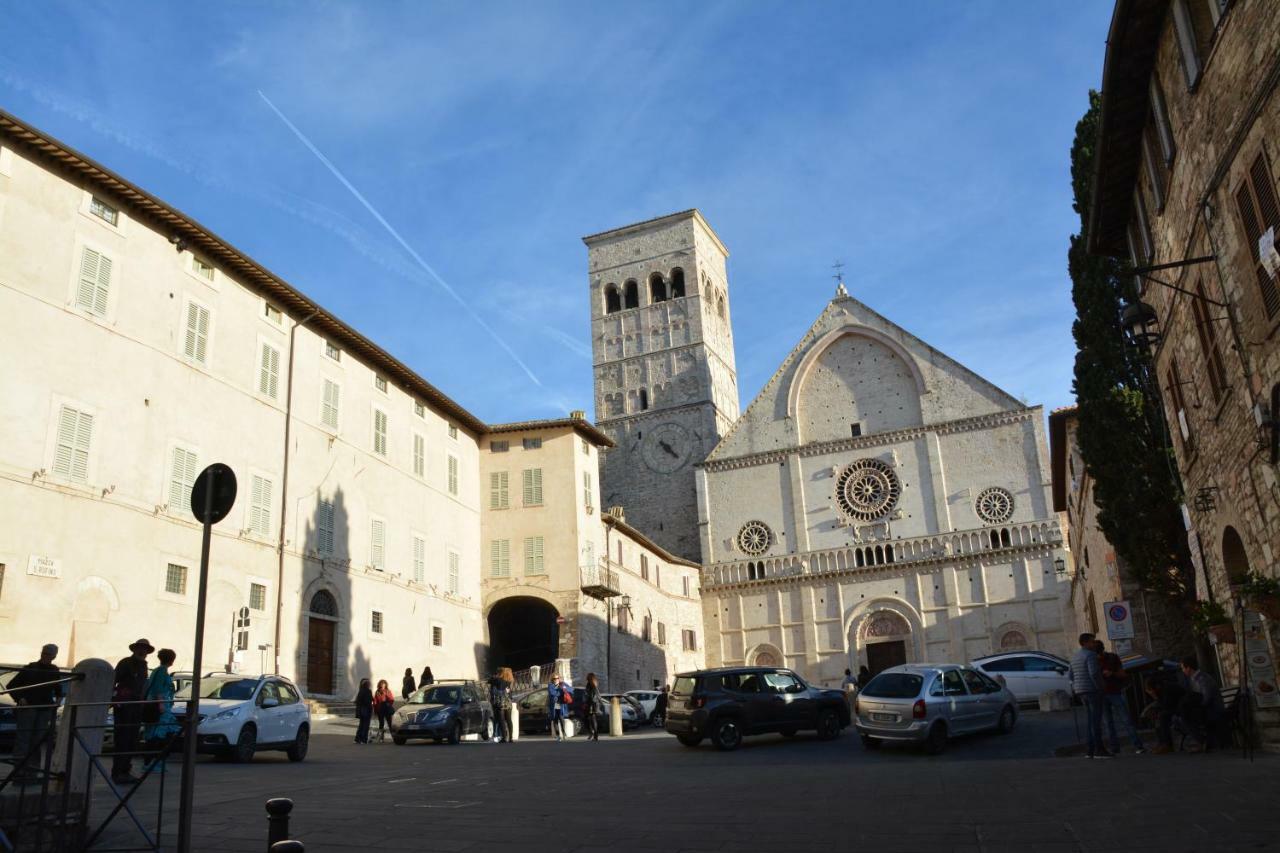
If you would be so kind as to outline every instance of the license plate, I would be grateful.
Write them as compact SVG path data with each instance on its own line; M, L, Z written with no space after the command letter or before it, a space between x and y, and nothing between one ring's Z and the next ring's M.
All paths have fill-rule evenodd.
M869 715L873 721L884 722L895 722L897 719L897 715L889 713L874 712Z

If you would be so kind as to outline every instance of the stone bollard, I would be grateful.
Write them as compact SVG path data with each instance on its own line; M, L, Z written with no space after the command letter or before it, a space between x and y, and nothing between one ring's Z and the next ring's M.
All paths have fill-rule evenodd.
M623 728L621 706L619 697L611 697L610 704L610 716L609 720L611 737L621 737L623 734Z
M303 842L296 840L285 840L273 844L269 849L269 853L305 853L305 848Z
M519 721L520 713L518 703L513 701L510 708L511 724L510 738L512 742L518 741L520 736L520 725Z
M105 723L114 683L114 669L107 661L99 659L85 659L76 665L72 672L84 675L82 679L70 683L63 714L57 728L56 746L52 767L54 774L62 774L72 795L86 795L85 784L89 779L88 768L91 756L100 755ZM85 747L70 747L71 740L77 733Z
M290 814L294 806L293 801L287 798L274 798L267 801L265 805L268 816L268 852L272 851L278 843L289 840L289 826Z

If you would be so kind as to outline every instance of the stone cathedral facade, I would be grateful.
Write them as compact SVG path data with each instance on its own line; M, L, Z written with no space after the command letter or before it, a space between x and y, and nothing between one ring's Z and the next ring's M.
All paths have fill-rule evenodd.
M696 210L589 237L597 417L618 445L604 462L603 492L609 503L623 505L630 523L685 555L696 536L708 665L787 665L814 681L837 682L846 667L870 666L873 672L901 662L963 662L995 651L1032 648L1068 654L1067 581L1055 569L1055 560L1065 556L1062 531L1050 501L1050 474L1043 410L1021 402L849 296L843 286L741 417L738 412L723 246Z

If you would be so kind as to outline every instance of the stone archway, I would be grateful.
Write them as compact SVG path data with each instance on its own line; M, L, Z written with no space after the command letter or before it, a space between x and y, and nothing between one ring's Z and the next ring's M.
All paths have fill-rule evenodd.
M521 670L554 662L559 656L559 612L553 604L539 597L521 595L499 599L492 604L487 615L489 634L489 667L507 666L515 670Z
M888 598L864 602L854 609L846 627L850 651L850 664L855 670L865 665L874 673L892 666L921 660L923 631L922 623L917 613L905 602Z
M335 674L337 670L337 637L340 613L336 596L329 589L321 588L313 593L308 603L307 626L306 689L309 694L333 695L335 691Z
M780 650L772 644L766 643L757 646L746 656L746 665L753 666L780 667L784 666L784 659Z
M1228 581L1232 585L1240 584L1244 582L1250 572L1250 564L1247 552L1241 537L1234 527L1228 526L1223 529L1222 542L1222 558Z

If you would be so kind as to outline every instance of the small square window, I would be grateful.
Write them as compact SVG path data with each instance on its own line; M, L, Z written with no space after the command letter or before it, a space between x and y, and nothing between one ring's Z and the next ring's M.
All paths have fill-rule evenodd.
M509 451L509 442L504 440L499 442L495 440L490 442L490 450L494 453L504 453Z
M269 303L264 302L264 317L270 322L277 325L281 325L283 316L281 310Z
M119 218L118 210L111 205L106 203L96 196L93 196L90 203L90 212L94 215L113 226L117 226Z
M380 611L372 611L371 626L372 633L379 634L383 634L383 613Z
M171 563L167 565L165 584L165 591L170 594L182 596L186 594L187 582L187 567L177 564Z
M456 440L458 437L458 431L456 425L452 424L449 424L448 429L448 438Z
M251 583L249 593L249 609L261 611L265 610L266 600L266 586L258 583Z
M383 393L387 393L387 380L382 375L374 374L374 387L379 391Z
M540 449L542 446L542 439L539 437L535 437L531 438L523 438L523 450L531 450Z
M425 418L425 408L424 404L418 401L414 401L414 413L417 417L421 418Z
M860 437L862 433L861 427L861 423L851 423L851 437Z
M333 361L341 361L341 350L334 344L326 340L324 354Z
M440 626L432 626L432 646L438 648L443 646L443 628Z
M215 276L214 267L198 257L192 256L192 272L198 276L208 281L213 281Z

